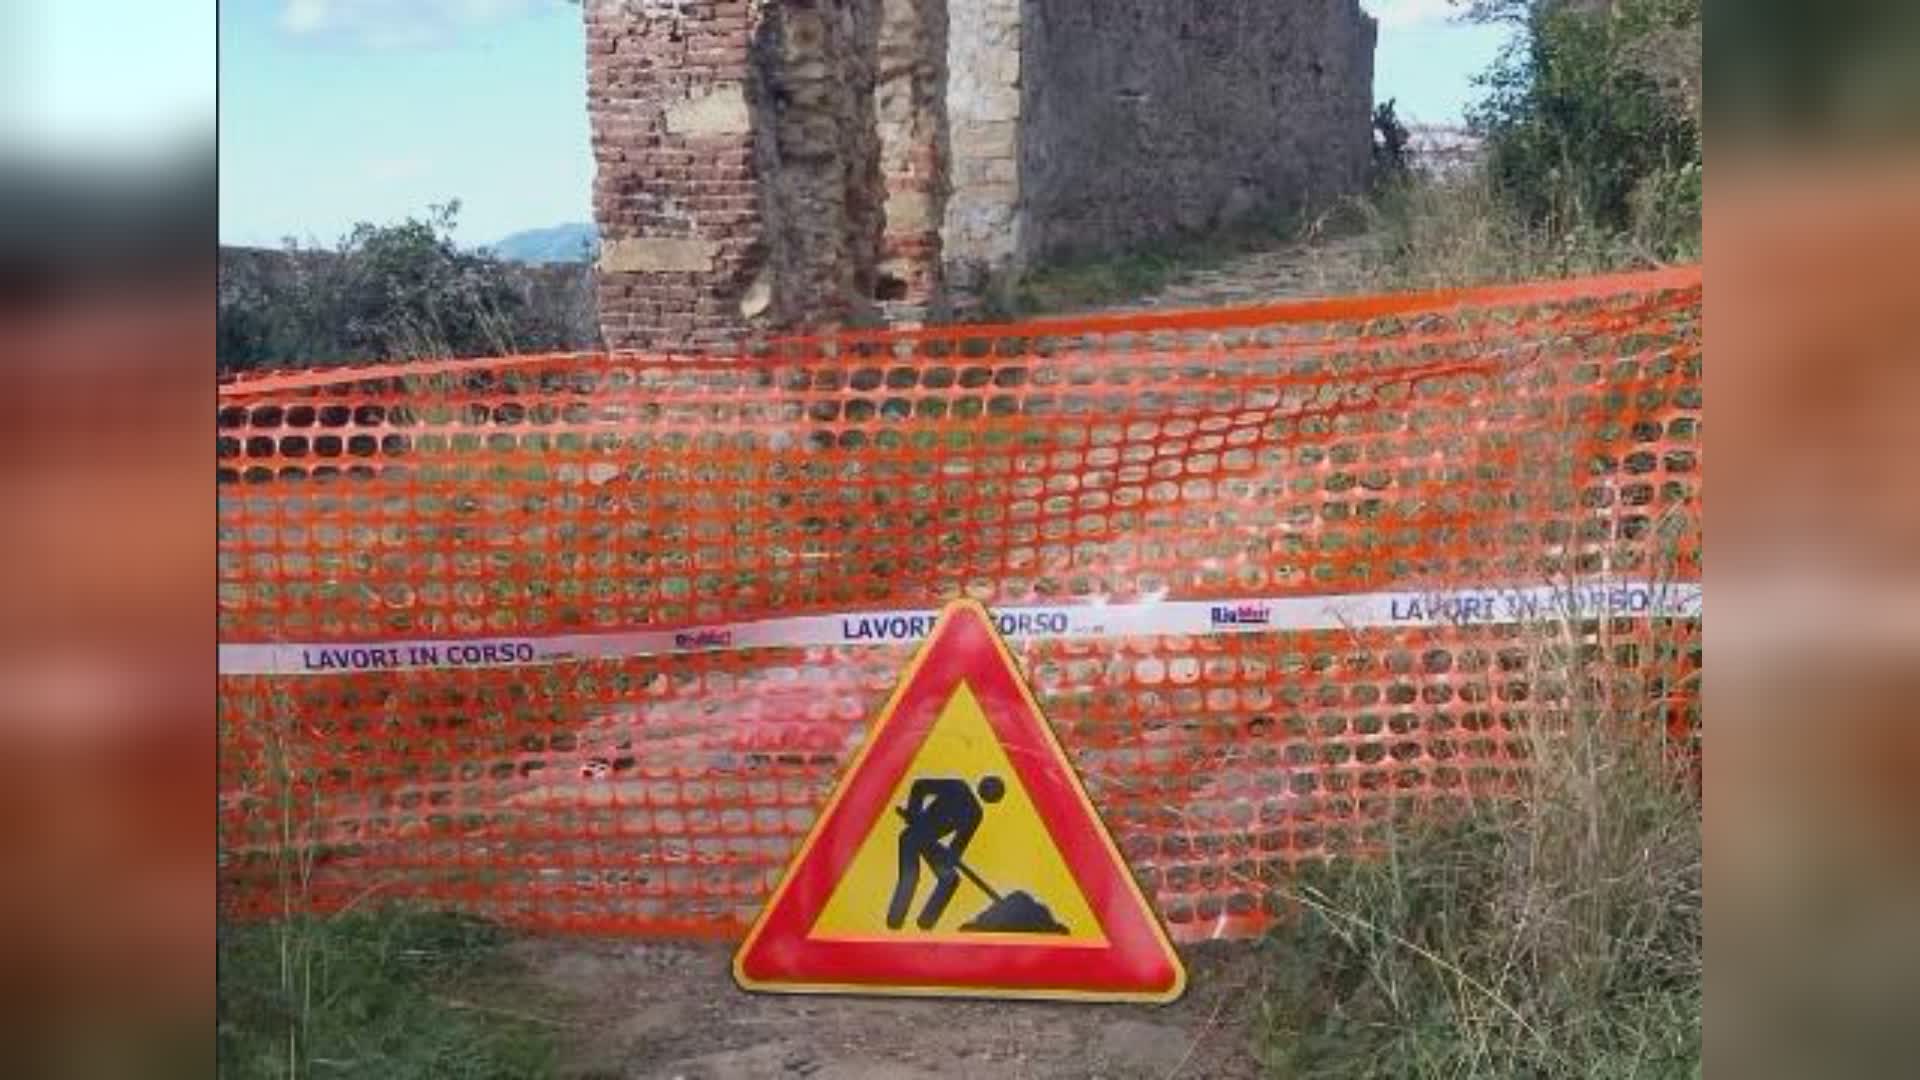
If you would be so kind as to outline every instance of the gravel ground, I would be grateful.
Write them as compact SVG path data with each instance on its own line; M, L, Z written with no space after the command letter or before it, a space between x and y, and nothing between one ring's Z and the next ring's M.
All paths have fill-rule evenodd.
M1255 1039L1259 1011L1261 956L1252 945L1214 946L1184 951L1191 983L1184 999L1166 1007L764 995L741 992L729 976L729 948L540 937L515 946L536 984L541 1014L562 1029L563 1075L573 1078L683 1078L687 1080L932 1080L936 1078L1211 1078L1230 1080L1259 1076Z

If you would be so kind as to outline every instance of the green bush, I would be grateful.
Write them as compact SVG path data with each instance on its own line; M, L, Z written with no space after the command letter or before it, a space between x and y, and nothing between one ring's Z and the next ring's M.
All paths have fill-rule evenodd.
M1632 219L1631 234L1664 257L1697 261L1702 255L1702 225L1704 205L1704 168L1698 161L1670 170L1661 170L1644 177L1629 196Z
M1470 124L1487 139L1487 174L1501 196L1531 223L1555 233L1584 229L1631 236L1656 259L1698 255L1702 153L1698 107L1701 0L1624 0L1599 6L1586 0L1476 0L1471 13L1478 19L1513 23L1521 32L1481 82L1487 96L1470 112Z
M1409 176L1411 168L1410 131L1397 116L1397 98L1376 104L1372 119L1373 139L1372 162L1375 187L1403 181Z
M290 241L281 253L224 254L217 320L217 359L222 370L448 356L478 356L591 347L597 338L591 271L585 268L526 268L504 263L486 252L461 250L453 240L459 202L431 207L427 216L383 227L360 222L333 251L303 250ZM574 275L558 288L559 275Z

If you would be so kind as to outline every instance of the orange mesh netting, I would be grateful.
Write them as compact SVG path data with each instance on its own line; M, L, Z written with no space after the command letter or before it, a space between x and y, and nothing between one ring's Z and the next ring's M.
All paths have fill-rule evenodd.
M1182 940L1255 932L1279 909L1274 890L1296 862L1367 844L1399 800L1450 801L1525 767L1524 719L1594 672L1613 707L1690 733L1697 727L1701 370L1699 269L1467 292L781 341L739 357L539 356L307 372L228 382L218 397L222 900L235 915L337 907L366 897L423 899L525 924L650 934L735 935L753 917L915 644L916 616L964 593L988 603L1145 889ZM1544 621L1577 638L1550 672L1530 644Z

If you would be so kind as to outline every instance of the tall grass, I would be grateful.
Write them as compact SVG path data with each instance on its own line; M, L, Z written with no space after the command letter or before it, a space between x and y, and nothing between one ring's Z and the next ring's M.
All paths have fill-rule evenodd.
M273 922L218 925L218 1070L221 1077L302 1080L309 1077L458 1078L531 1077L549 1074L555 1053L549 1022L516 1009L492 1007L469 1000L498 984L524 998L525 988L515 984L516 967L503 951L509 937L498 927L467 917L398 907L370 908L371 888L339 913L315 914L308 899L324 821L314 784L318 774L300 761L291 703L281 700L264 744L261 782L273 809L271 855L280 910Z
M1387 184L1375 195L1352 204L1374 238L1362 276L1374 289L1429 289L1559 278L1663 265L1663 252L1673 250L1667 235L1678 227L1663 218L1627 232L1606 230L1583 221L1532 223L1498 192L1484 169L1474 168L1437 176L1413 174Z
M1634 192L1635 224L1622 231L1576 217L1533 221L1498 191L1484 165L1440 172L1413 171L1384 178L1373 192L1336 201L1311 217L1257 218L1217 232L1180 238L1093 257L1044 263L997 289L979 316L985 319L1011 319L1099 308L1149 298L1198 271L1220 268L1247 254L1286 252L1302 296L1436 289L1551 279L1651 268L1700 258L1700 215L1676 189L1700 185L1698 166L1651 178ZM1242 303L1286 298L1249 296Z
M524 1010L524 991L512 982L518 971L503 949L508 939L500 928L465 916L387 908L325 916L300 915L268 925L222 926L220 936L218 1056L221 1077L296 1080L309 1077L428 1078L536 1077L550 1074L555 1057L551 1022ZM513 986L514 1006L493 1006L474 1000L509 996L496 986Z
M1268 942L1271 978L1265 998L1264 1051L1274 1075L1288 1077L1660 1077L1700 1073L1702 947L1701 818L1688 754L1665 735L1672 667L1642 671L1616 663L1626 646L1669 657L1694 647L1643 626L1631 640L1612 640L1609 621L1568 618L1520 629L1527 662L1506 688L1525 702L1501 717L1525 750L1512 789L1475 793L1460 812L1440 816L1413 807L1395 823L1380 857L1341 860L1308 872L1290 890L1300 913Z

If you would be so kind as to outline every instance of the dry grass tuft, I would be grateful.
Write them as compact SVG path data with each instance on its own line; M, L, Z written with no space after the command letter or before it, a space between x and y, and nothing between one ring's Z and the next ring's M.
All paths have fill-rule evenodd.
M1413 808L1395 824L1384 857L1343 861L1306 875L1293 890L1300 916L1273 937L1263 1040L1274 1075L1294 1077L1658 1077L1698 1075L1701 1057L1702 843L1693 749L1672 740L1665 724L1675 698L1698 692L1675 672L1697 671L1697 641L1680 626L1570 618L1524 627L1526 703L1498 717L1527 747L1514 790L1480 793L1459 813L1439 817ZM1618 666L1625 645L1667 661L1652 669Z

